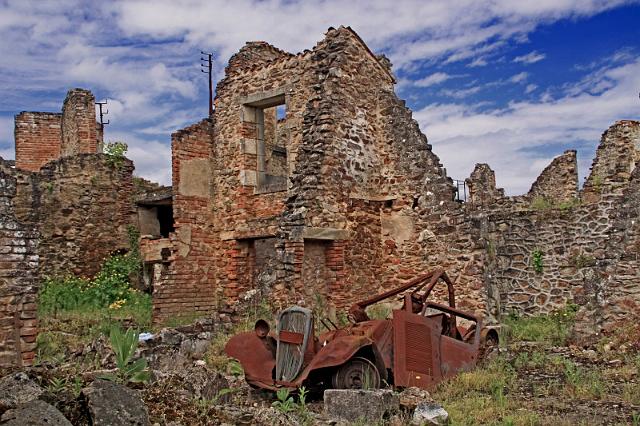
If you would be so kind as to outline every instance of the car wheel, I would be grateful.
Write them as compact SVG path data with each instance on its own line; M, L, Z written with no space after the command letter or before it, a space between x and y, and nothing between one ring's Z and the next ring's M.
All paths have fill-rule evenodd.
M334 389L375 389L380 387L381 380L379 372L374 363L365 358L359 357L354 357L338 368L332 378L332 384Z

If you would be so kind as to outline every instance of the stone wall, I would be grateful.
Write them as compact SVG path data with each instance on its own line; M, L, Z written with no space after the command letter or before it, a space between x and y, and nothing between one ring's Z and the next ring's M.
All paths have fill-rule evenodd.
M12 175L17 180L17 189L13 203L16 217L39 231L40 237L39 253L40 257L39 276L62 276L70 273L85 276L92 276L98 271L105 257L115 252L129 250L128 227L136 225L132 180L133 164L127 159L120 168L111 163L105 154L81 154L59 159L48 163L38 172L29 173L0 164L0 170Z
M550 312L562 308L569 302L581 306L579 327L583 336L613 330L625 318L631 318L635 306L640 303L638 261L638 209L635 203L638 196L638 168L631 164L640 151L640 123L620 120L604 133L590 174L582 191L576 191L575 152L569 151L557 158L543 172L526 196L494 198L490 204L478 206L471 203L464 206L466 219L476 218L470 223L486 253L485 272L490 304L497 315L512 312L535 314ZM491 186L492 178L487 182L478 184Z
M13 202L16 192L16 178L0 169L0 367L32 365L35 354L37 329L36 308L38 258L37 251L38 236L33 228L15 218Z
M569 202L578 196L578 179L576 150L568 150L563 154L555 158L550 165L546 167L534 183L527 195L534 200L537 198L553 203Z
M59 158L61 151L61 119L62 115L58 113L28 112L22 112L15 117L15 164L18 168L30 171L37 171L41 167L48 162Z
M585 188L578 192L576 151L568 151L552 161L524 196L508 197L496 185L495 174L487 164L478 164L468 180L470 196L466 204L454 200L454 185L409 110L393 91L394 79L387 59L374 56L354 31L344 27L328 30L326 37L312 49L293 56L262 42L250 42L232 57L218 88L214 116L173 135L173 178L175 230L169 239L150 244L149 263L163 261L155 287L154 314L156 319L191 311L216 310L220 315L232 317L265 301L274 309L293 303L340 310L357 300L388 289L431 269L442 268L456 281L457 305L485 316L491 322L512 311L528 314L553 311L571 302L599 311L600 326L623 312L605 313L601 293L625 307L637 298L636 248L637 240L636 212L630 203L636 193L634 167L638 159L638 122L620 121L605 133ZM285 150L287 178L274 185L264 183L270 175L268 145ZM286 117L277 120L275 105L286 105ZM157 254L158 247L171 251L170 258ZM446 296L442 288L435 297Z

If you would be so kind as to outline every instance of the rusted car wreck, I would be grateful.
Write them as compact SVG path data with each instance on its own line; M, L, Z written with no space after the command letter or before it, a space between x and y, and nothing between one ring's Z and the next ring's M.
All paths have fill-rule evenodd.
M309 309L293 306L279 313L276 332L271 332L267 321L261 319L256 322L254 331L234 335L225 346L225 353L241 362L248 383L255 387L273 390L284 388L294 389L303 386L314 389L333 388L377 388L385 384L401 387L413 386L427 388L456 373L474 368L479 357L481 346L488 342L496 343L498 336L495 329L483 328L481 318L456 308L453 283L442 269L420 276L392 290L352 305L348 316L351 324L341 329L328 319L320 320L327 331L315 337L313 313ZM370 319L365 311L368 306L402 294L403 308L393 311L391 319ZM448 305L427 301L438 283L447 284ZM458 318L466 320L470 327L458 325Z

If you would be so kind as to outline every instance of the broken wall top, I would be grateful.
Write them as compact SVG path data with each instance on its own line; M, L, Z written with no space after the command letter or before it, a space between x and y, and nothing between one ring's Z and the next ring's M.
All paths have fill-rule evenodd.
M89 90L76 88L69 90L63 104L62 113L40 112L22 112L15 116L15 147L16 167L24 170L37 171L45 164L64 156L75 155L81 153L96 153L101 150L102 142L102 135L98 128L95 110L95 98Z

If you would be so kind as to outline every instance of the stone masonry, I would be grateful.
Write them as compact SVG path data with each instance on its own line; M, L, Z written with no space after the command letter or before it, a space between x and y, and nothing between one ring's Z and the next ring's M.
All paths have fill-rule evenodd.
M92 276L99 270L105 258L115 252L129 250L128 228L136 225L132 175L134 166L127 158L117 163L106 155L96 153L102 142L96 131L94 100L92 93L82 89L69 90L62 114L40 113L22 113L16 116L16 163L0 160L0 335L0 366L27 365L33 360L37 332L36 301L38 284L43 277L69 275Z
M274 309L293 303L334 311L433 268L442 267L455 279L459 306L484 315L491 321L510 311L528 314L552 311L572 302L596 314L593 326L605 331L625 316L625 307L638 303L637 212L631 200L637 198L638 122L619 121L605 133L584 189L578 192L576 151L567 151L547 166L526 196L508 197L496 186L494 173L487 164L478 165L467 181L471 193L467 203L454 201L454 185L406 106L393 92L395 82L388 59L374 55L351 28L331 29L314 48L295 55L280 50L264 42L250 42L231 58L224 77L218 84L213 116L172 135L174 231L166 238L142 239L147 259L160 265L154 275L154 319L193 312L214 312L228 319L266 303Z
M0 170L0 366L16 365L17 366L30 365L34 359L37 333L36 304L38 260L37 249L38 236L33 228L17 219L14 212L13 201L16 194L16 179Z

